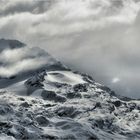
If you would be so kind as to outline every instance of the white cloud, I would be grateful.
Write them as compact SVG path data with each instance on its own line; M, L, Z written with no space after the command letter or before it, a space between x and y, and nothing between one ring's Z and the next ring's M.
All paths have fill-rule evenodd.
M28 46L27 46L23 48L13 49L6 49L0 53L0 64L1 62L0 71L0 77L7 77L31 70L37 69L45 65L53 63L51 58L47 53L42 50L38 48L28 48Z
M45 8L43 12L38 14L34 14L34 12L39 5L41 1L21 1L17 0L14 2L8 1L7 3L3 5L1 10L3 14L8 10L8 11L7 15L0 17L1 22L0 25L0 30L2 30L2 32L6 32L4 29L9 26L15 30L10 33L14 36L21 36L21 38L25 38L27 40L31 38L30 36L36 34L40 34L43 36L49 36L69 34L77 32L80 32L84 30L93 30L97 28L105 27L115 23L125 24L129 24L133 23L140 9L140 5L132 0L124 1L122 6L120 3L120 7L113 5L112 1L106 0L64 0L54 1L54 3L49 7L47 3ZM27 5L31 5L29 9L27 7L27 10L25 4ZM16 7L15 7L17 4L18 8L18 11ZM23 30L27 28L29 29L27 30ZM14 7L12 9L11 11L11 7ZM20 6L21 8L22 6L21 11L20 10ZM10 12L14 14L9 14ZM15 8L15 13L14 11L13 13L14 9Z
M112 83L115 83L113 84L120 82L120 79L117 77L116 77L112 79Z

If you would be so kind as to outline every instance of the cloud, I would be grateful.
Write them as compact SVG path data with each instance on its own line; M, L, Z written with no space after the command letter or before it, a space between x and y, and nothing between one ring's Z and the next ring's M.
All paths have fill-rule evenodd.
M116 77L112 79L112 83L117 83L121 80L117 77Z
M3 1L5 0L0 0L1 5L0 10L0 16L4 16L11 15L18 13L19 14L23 12L31 12L33 14L37 14L42 13L47 10L48 10L49 6L50 8L51 2L50 0L49 1L37 0L23 0L25 1L18 0L10 1L12 0Z
M29 44L29 46L37 46L42 48L49 52L66 64L76 69L89 73L99 81L111 87L116 91L122 94L135 97L139 97L139 87L138 83L140 82L139 73L140 68L139 59L139 48L140 40L139 42L140 30L140 2L137 0L49 0L45 1L41 0L23 0L25 1L17 0L13 1L7 0L8 1L0 0L0 37L7 38L13 38ZM16 68L17 64L16 59L22 60L22 66L28 66L28 62L34 61L33 56L24 63L24 59L29 57L29 51L23 51L20 55L15 57L15 55L19 50L14 51L12 52L7 50L0 55L0 60L9 63L13 62L15 65L7 67L12 71L21 71ZM119 77L121 80L116 83L112 83L113 77ZM5 71L5 67L0 70Z
M137 4L131 0L122 2L117 4L111 1L107 0L65 0L55 1L52 3L49 1L26 1L28 0L22 1L17 0L14 2L8 1L3 3L1 9L1 22L0 26L3 34L7 35L7 27L11 29L13 27L11 31L10 35L14 36L18 36L22 33L22 38L27 40L33 38L29 37L35 34L41 35L47 37L59 35L65 35L83 31L84 30L93 30L97 28L105 27L115 23L129 24L133 23L135 19L140 8L139 4ZM36 9L43 9L41 13ZM34 11L38 11L38 14L34 14ZM26 28L29 30L22 30Z
M36 69L40 68L45 65L49 64L53 61L52 60L49 54L48 54L42 50L38 48L28 48L27 46L23 48L13 49L6 49L0 53L0 64L1 62L0 71L0 77L8 77L19 74L20 73Z

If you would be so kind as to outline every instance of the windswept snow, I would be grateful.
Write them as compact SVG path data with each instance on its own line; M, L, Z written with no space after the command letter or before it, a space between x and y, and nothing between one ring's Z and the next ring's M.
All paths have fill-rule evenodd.
M63 83L70 85L81 84L86 82L81 78L83 77L70 71L51 71L50 73L49 71L45 77L45 81L49 83L52 82L62 83L65 84Z

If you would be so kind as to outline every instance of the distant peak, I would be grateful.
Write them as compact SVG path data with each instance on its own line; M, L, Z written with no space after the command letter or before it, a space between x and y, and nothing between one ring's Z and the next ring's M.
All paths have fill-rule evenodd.
M25 46L27 45L17 40L5 39L1 38L3 39L0 39L0 51L1 51L7 48L13 49L16 48L20 48Z

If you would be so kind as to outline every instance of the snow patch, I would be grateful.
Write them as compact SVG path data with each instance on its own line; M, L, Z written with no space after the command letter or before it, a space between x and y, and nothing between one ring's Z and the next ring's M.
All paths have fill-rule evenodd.
M74 85L82 83L85 83L85 81L83 80L81 75L73 73L74 72L68 71L51 71L50 73L49 71L45 77L45 80L48 82L53 82L62 83L70 85Z

